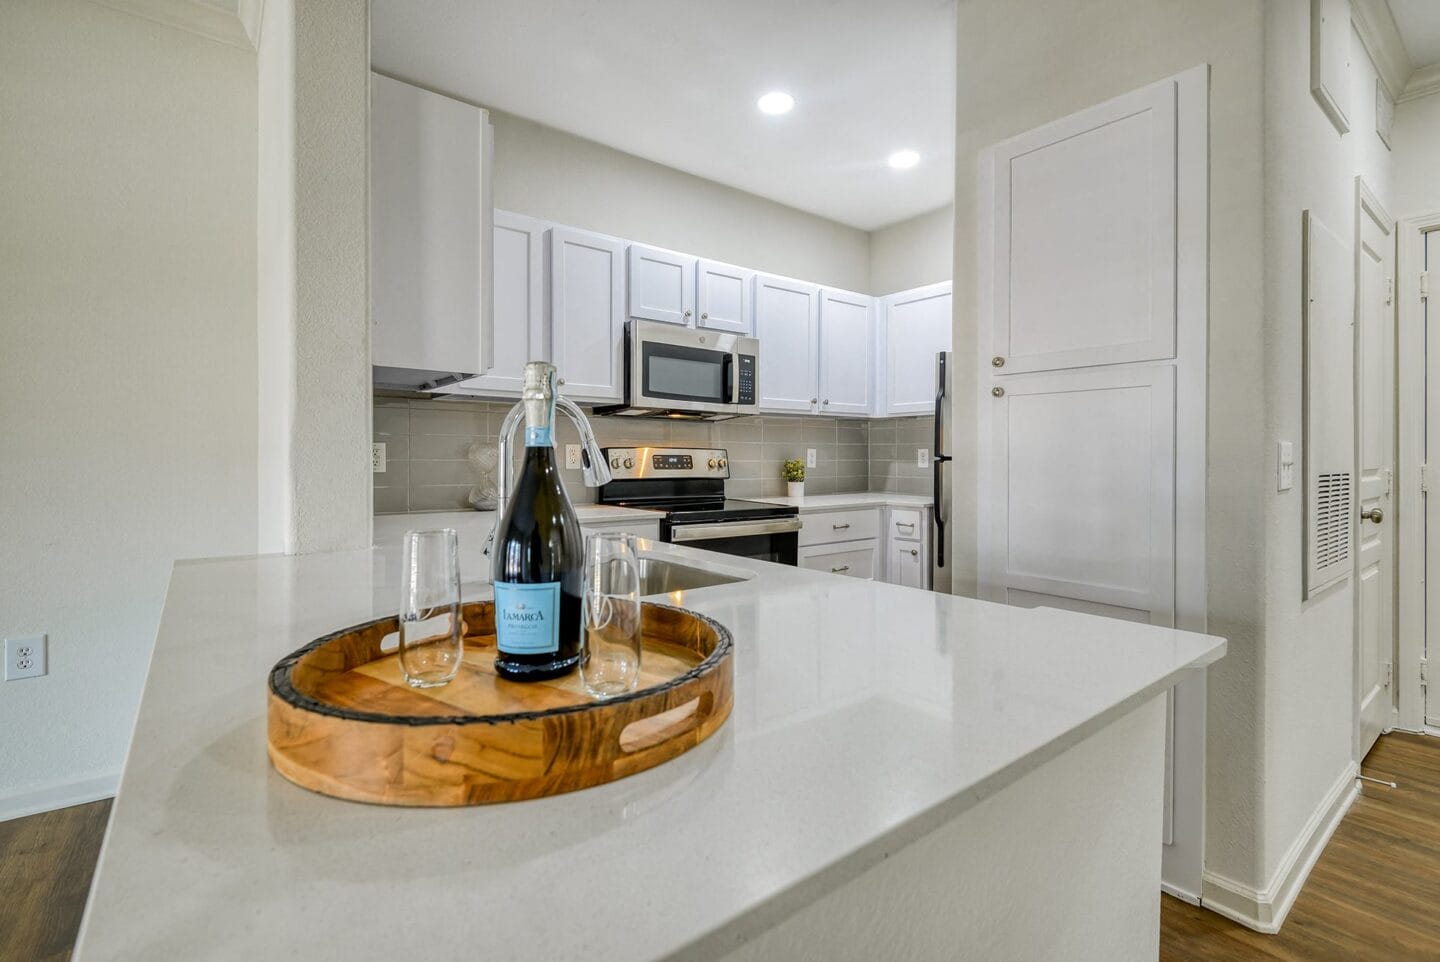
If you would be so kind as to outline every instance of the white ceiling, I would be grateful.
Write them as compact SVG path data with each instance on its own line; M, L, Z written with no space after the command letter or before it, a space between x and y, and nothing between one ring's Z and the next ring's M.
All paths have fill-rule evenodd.
M1440 62L1440 0L1389 0L1389 4L1404 45L1414 67L1418 69Z
M377 68L591 139L615 148L866 230L874 229L950 203L954 187L954 0L433 0L372 0L372 62ZM755 99L771 89L787 89L797 100L792 113L770 118L756 110ZM923 157L918 167L902 171L888 168L885 157L898 148L915 148Z

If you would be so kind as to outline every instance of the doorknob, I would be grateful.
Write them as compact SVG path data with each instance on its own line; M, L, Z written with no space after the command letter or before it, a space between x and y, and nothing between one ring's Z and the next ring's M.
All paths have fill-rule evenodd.
M1384 514L1381 507L1376 506L1366 510L1361 510L1361 516L1362 520L1367 520L1378 524L1384 521Z

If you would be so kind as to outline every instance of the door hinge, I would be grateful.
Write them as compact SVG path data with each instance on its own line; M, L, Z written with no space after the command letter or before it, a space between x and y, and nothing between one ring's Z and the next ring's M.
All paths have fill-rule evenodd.
M1419 467L1419 476L1420 490L1423 494L1428 491L1427 471L1427 465L1423 463Z
M1420 683L1422 688L1428 687L1428 659L1423 657L1420 661Z
M1386 289L1385 304L1389 305L1393 304L1394 298L1395 280L1393 276L1387 276L1386 281Z
M1429 278L1429 271L1420 272L1419 279L1419 284L1420 298L1427 299L1430 291Z
M1385 678L1384 687L1388 689L1392 686L1393 680L1393 662L1387 661L1385 667Z

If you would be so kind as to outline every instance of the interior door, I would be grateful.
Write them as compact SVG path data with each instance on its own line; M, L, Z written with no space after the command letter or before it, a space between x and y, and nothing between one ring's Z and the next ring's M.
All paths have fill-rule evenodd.
M872 300L869 296L840 290L827 289L822 292L820 310L820 400L819 413L865 415L871 411L873 384L871 361L872 327Z
M1395 652L1394 510L1392 496L1395 457L1394 436L1394 390L1393 221L1357 177L1356 312L1354 360L1358 521L1356 525L1356 639L1357 759L1364 758L1381 732L1390 726L1395 703L1393 679Z
M1024 133L991 148L986 168L990 218L980 289L979 424L979 585L982 598L1021 606L1048 606L1167 627L1205 630L1205 440L1207 308L1208 69L1202 66ZM1203 867L1205 679L1195 674L1172 690L1168 710L1162 877L1170 890L1199 897Z

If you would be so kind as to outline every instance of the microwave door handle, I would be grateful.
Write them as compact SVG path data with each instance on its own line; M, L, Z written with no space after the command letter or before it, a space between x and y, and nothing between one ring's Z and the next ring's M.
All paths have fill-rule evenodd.
M736 392L735 387L734 355L730 353L725 353L722 358L722 378L723 390L722 403L727 404L735 403Z

